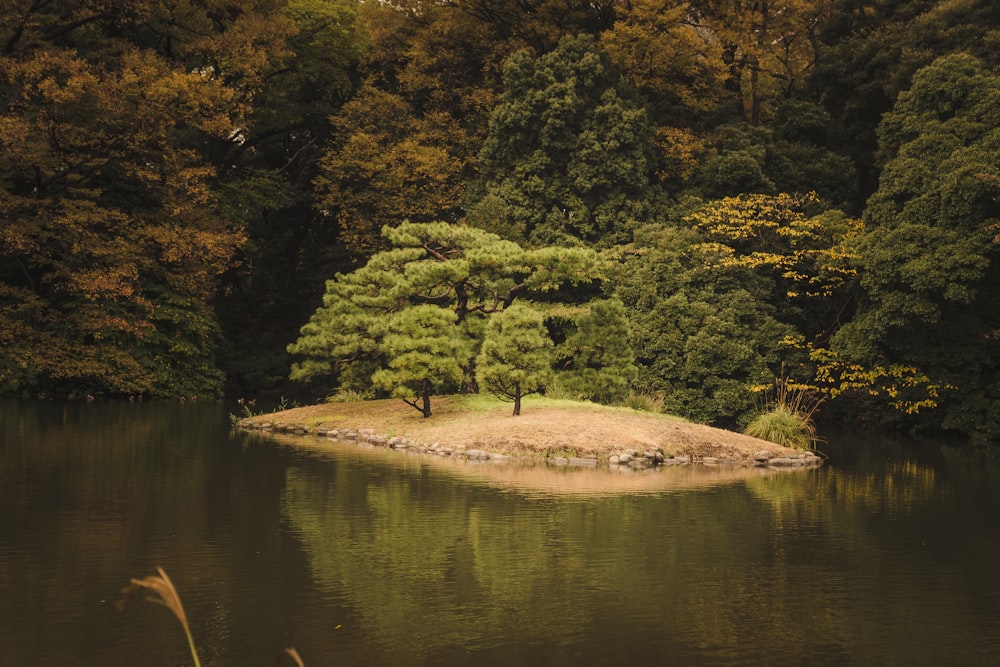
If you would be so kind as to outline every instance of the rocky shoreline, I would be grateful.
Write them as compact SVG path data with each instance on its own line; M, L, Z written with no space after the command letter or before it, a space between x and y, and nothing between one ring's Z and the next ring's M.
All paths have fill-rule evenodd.
M404 436L392 436L376 433L374 429L332 428L318 427L311 429L304 424L245 419L238 421L237 426L246 430L304 436L310 435L337 441L357 442L399 451L416 452L431 455L481 461L507 462L512 461L545 463L551 466L586 467L597 467L603 464L613 470L642 470L663 466L686 466L690 465L755 467L790 470L819 467L825 460L812 451L790 453L777 453L768 449L763 449L746 458L690 454L680 455L666 453L659 447L642 451L632 448L625 448L605 458L550 455L550 451L538 452L533 456L519 456L460 445L448 446L437 443L426 443Z

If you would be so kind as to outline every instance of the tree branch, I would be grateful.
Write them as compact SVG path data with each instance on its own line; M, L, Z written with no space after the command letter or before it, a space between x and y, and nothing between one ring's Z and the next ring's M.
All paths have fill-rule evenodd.
M458 254L463 251L459 248L449 250L445 250L442 248L431 248L429 241L421 245L426 252L439 261L447 261L450 255Z

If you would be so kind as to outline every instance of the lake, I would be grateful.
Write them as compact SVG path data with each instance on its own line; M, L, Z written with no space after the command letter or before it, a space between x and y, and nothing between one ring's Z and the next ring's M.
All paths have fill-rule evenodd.
M122 612L114 606L129 579L167 570L183 601L204 665L273 665L282 648L296 646L308 667L323 665L884 665L1000 664L1000 466L953 448L857 436L829 436L827 464L818 470L730 475L716 470L666 469L626 476L603 470L489 468L437 457L317 440L274 439L231 430L228 414L237 407L221 403L125 402L62 403L0 400L0 661L6 665L191 665L182 629L167 609L138 599Z

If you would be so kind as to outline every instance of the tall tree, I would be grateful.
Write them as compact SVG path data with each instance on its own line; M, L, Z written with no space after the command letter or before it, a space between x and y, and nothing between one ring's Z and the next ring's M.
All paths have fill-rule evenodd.
M581 36L563 38L555 50L536 59L524 50L511 56L504 66L504 90L491 116L490 132L479 154L480 182L472 197L474 207L469 216L472 223L501 232L507 237L543 244L622 240L634 224L652 215L658 200L652 182L656 167L652 130L645 112L625 92L592 38Z
M728 85L734 97L736 111L742 119L756 126L761 122L766 102L783 97L788 97L804 86L807 73L815 62L819 28L823 23L829 4L826 0L751 0L693 0L691 15L702 29L711 31L721 45L723 61L729 69Z
M870 199L864 215L865 233L859 242L863 295L857 314L835 339L839 350L850 359L866 366L899 364L921 369L934 383L953 388L942 400L940 409L924 418L924 422L993 439L1000 431L1000 378L997 373L1000 356L996 333L1000 326L1000 275L995 230L999 218L1000 151L1000 74L971 55L958 54L940 58L917 73L909 90L902 93L878 130L886 161L878 190Z
M633 335L639 386L664 396L664 410L694 420L728 427L743 426L754 408L754 386L770 386L783 361L794 360L799 339L795 328L778 320L776 309L770 302L772 283L769 277L731 260L734 252L720 244L708 244L698 232L680 225L646 225L637 231L635 241L616 252L620 262L610 273L615 295L624 303Z
M212 306L215 285L244 238L242 230L218 214L212 151L237 141L269 51L280 53L289 28L268 2L167 5L142 0L122 6L81 1L18 3L4 5L0 81L0 207L5 224L0 229L0 390L172 395L213 394L221 389L221 375L215 365L218 328Z
M320 173L315 181L321 209L336 221L340 238L349 250L360 255L369 255L385 247L380 232L384 225L394 225L406 220L425 222L440 220L455 222L460 218L465 176L472 158L472 150L467 137L451 115L445 112L417 113L404 97L368 85L332 119L336 138L320 163Z
M883 115L891 110L898 94L908 88L915 72L938 57L957 52L969 52L991 66L999 65L1000 6L990 0L834 0L832 13L821 32L817 63L810 77L808 91L810 98L820 101L831 117L830 128L836 145L853 159L859 178L858 198L852 210L862 211L867 198L877 189L881 164L877 160L878 140L876 130Z
M352 260L338 240L334 222L316 209L313 185L325 144L333 130L329 119L350 99L359 83L358 62L366 51L367 40L358 18L358 3L348 0L287 0L277 3L291 29L284 51L273 52L262 75L264 84L253 96L249 118L238 139L212 156L219 169L219 202L222 215L245 230L247 240L238 253L236 266L224 275L217 308L226 341L219 357L231 387L249 391L273 390L287 379L288 357L284 347L295 337L302 320L314 309L323 290L323 278L350 265Z
M699 29L691 2L687 0L632 0L618 9L616 21L611 28L600 35L600 44L627 82L643 94L658 117L673 123L680 121L696 122L698 117L715 110L725 93L723 87L727 74L720 42L710 31Z
M459 221L466 180L471 173L476 148L481 142L498 68L501 46L489 26L452 5L415 0L399 3L364 3L359 10L371 47L358 67L364 80L351 101L331 117L332 134L324 145L319 174L314 181L317 198L316 207L350 251L365 257L386 247L380 228L405 221Z

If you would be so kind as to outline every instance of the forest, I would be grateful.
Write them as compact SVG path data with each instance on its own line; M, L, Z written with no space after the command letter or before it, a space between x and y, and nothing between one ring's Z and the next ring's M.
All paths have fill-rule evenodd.
M559 391L593 400L618 401L630 393L657 396L664 411L718 426L742 427L776 377L822 398L821 417L837 423L946 434L989 445L1000 440L1000 6L989 0L126 0L9 0L0 11L0 395L35 397L215 397L227 392L385 395L415 380L403 359L434 359L435 391L470 391L480 384L503 385L512 359L526 371L559 370ZM548 356L510 355L514 339Z

